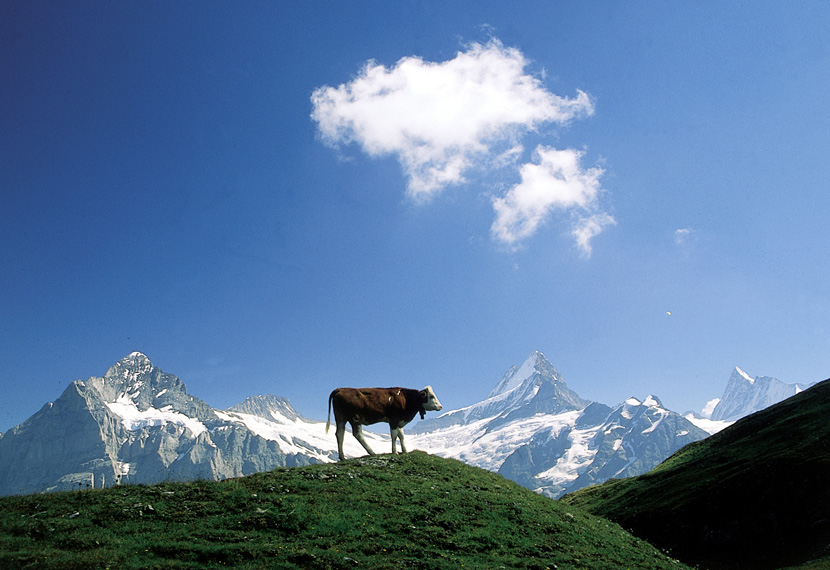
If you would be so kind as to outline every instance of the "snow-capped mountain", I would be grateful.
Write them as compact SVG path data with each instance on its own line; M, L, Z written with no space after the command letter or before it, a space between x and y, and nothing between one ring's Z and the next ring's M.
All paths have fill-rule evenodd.
M591 403L581 398L567 387L555 367L539 352L534 352L520 367L514 366L509 369L485 400L467 407L445 413L440 416L427 419L418 423L408 431L412 433L432 432L456 425L467 425L485 419L491 428L493 422L500 424L525 416L532 416L538 413L557 413L581 409Z
M561 376L542 354L537 351L522 366L511 368L484 401L419 423L410 438L412 445L435 454L456 459L497 472L529 488L553 497L615 477L625 477L647 472L683 446L710 435L678 414L665 409L656 397L650 396L643 401L632 398L614 408L583 400L566 386Z
M325 423L302 418L285 399L274 396L253 397L226 411L216 410L189 393L180 379L159 369L143 354L135 352L116 363L104 376L74 381L54 403L49 403L25 422L0 436L0 494L10 494L109 486L120 483L148 483L166 480L219 479L238 476L281 466L293 466L337 459L334 436L325 434ZM347 453L360 456L363 452L359 444L347 441ZM381 449L379 436L367 432L366 437Z
M808 388L811 384L787 384L776 378L764 376L760 377L752 377L736 366L731 375L724 393L712 410L711 419L718 421L733 421L782 401Z

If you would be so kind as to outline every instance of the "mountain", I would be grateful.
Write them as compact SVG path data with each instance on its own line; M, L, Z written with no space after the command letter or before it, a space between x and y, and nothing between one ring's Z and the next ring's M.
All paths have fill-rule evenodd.
M47 404L27 421L0 436L0 494L10 494L109 486L120 483L149 483L168 480L219 479L244 475L281 466L293 466L335 460L336 454L335 438L325 435L324 423L302 418L285 399L274 396L255 396L228 410L220 411L188 393L185 384L177 377L154 366L145 354L134 352L113 365L104 376L74 381L55 402ZM354 455L363 453L358 444L347 442L347 450ZM372 433L366 437L376 442L381 438Z
M614 408L582 399L566 385L561 376L543 354L536 352L520 366L512 366L484 401L418 423L408 437L413 446L441 456L454 458L498 473L542 494L555 498L565 493L615 477L624 477L646 472L685 445L710 435L682 416L663 407L658 398L651 396L642 401L632 398Z
M271 395L251 397L227 410L217 410L190 394L179 377L161 371L143 353L134 352L113 365L104 376L73 382L60 397L20 425L0 436L0 494L106 487L114 484L236 477L277 467L335 461L336 445L333 435L325 433L325 423L301 417L286 399ZM653 395L641 402L633 398L614 408L585 400L569 389L555 367L538 351L519 366L511 367L482 402L410 425L407 438L409 446L501 473L529 488L552 497L614 477L624 477L647 471L685 444L708 435L664 406ZM388 448L388 437L366 431L365 435L376 450ZM347 456L365 455L354 438L345 438Z
M294 409L287 398L279 397L272 395L251 396L239 404L228 409L227 411L256 416L269 421L282 422L288 421L294 423L299 420L307 422L311 421L299 415Z
M828 567L830 560L830 423L830 380L826 380L762 411L749 415L709 438L685 447L651 472L634 478L612 481L562 497L562 502L611 519L687 563L713 569L752 568L762 570L800 564L823 557L824 563L809 567Z
M412 433L422 433L433 432L456 426L468 426L480 420L486 420L489 426L492 422L500 425L519 418L527 418L539 413L560 413L584 408L589 402L581 398L567 387L558 371L540 352L535 352L520 367L514 366L509 369L485 400L467 407L445 413L440 416L425 419L408 430Z
M712 411L710 420L723 421L734 421L750 414L761 410L786 399L804 390L810 386L801 384L787 384L773 377L752 377L736 366L729 380L724 394Z

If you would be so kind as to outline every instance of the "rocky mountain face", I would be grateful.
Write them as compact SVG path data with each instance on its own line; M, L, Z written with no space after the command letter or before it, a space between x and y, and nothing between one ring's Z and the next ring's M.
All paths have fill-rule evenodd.
M302 418L285 399L274 396L260 396L249 399L225 412L217 410L188 393L182 380L155 367L142 353L132 353L111 367L104 376L74 381L54 403L49 403L25 422L0 436L0 495L109 486L121 483L149 483L167 480L222 479L285 466L302 465L336 459L334 440L324 434L324 424Z
M626 477L648 471L686 444L705 438L708 434L677 413L665 409L656 397L650 396L643 401L632 398L614 408L584 400L567 387L553 365L538 351L521 366L511 368L483 402L418 423L410 439L416 447L441 456L454 458L494 471L529 488L554 498L571 491L616 477Z
M776 378L764 376L760 377L752 377L736 366L729 380L723 396L714 408L711 415L711 420L726 421L734 421L782 401L801 392L813 384L787 384Z
M683 417L664 408L658 399L650 395L644 402L631 398L612 410L601 404L592 404L580 414L573 426L568 426L556 434L539 433L528 443L517 448L505 461L499 469L499 473L525 486L553 497L614 478L624 478L647 472L687 444L708 437L708 433L693 425Z

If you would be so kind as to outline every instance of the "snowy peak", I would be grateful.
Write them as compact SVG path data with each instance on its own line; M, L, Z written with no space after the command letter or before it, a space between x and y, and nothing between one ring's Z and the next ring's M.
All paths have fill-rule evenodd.
M133 383L137 382L139 378L151 372L154 366L148 357L140 352L134 352L121 359L109 368L104 378L123 383Z
M218 420L212 408L204 402L189 395L183 382L174 375L165 373L153 364L147 356L139 352L133 352L112 365L103 377L92 377L84 382L78 380L73 384L85 401L90 412L97 417L103 414L110 416L127 434L136 434L148 428L171 426L183 429L192 437L197 437L208 429L207 425Z
M420 422L412 429L413 433L430 431L453 425L465 425L482 420L488 421L492 427L523 417L528 417L541 413L558 413L582 409L590 403L569 389L556 369L540 352L535 352L520 366L513 366L505 374L486 399L471 406L448 412L440 416Z
M658 423L670 413L664 408L659 398L653 395L649 395L645 400L641 401L634 397L628 398L625 402L614 409L610 417L616 417L627 422L633 420L640 418L646 418L646 421L650 422L646 429L653 429L652 425Z
M269 421L281 421L285 420L296 421L305 419L293 408L288 399L270 394L268 395L253 396L225 411L253 415Z
M752 377L737 366L732 372L723 396L712 411L711 419L718 421L724 420L733 421L782 401L806 389L810 385L796 384L787 384L776 378L767 376L759 377Z
M488 399L494 398L508 393L534 380L537 376L550 381L558 382L562 382L562 377L555 368L544 356L541 352L536 351L519 367L515 366L511 367L505 374L502 379L490 393Z
M485 415L496 416L514 412L527 413L549 412L555 408L560 411L581 409L589 404L567 387L562 377L553 365L541 353L536 351L520 366L511 367L485 400L473 407L484 407L487 411Z
M643 403L643 405L650 407L655 407L659 408L664 409L664 407L662 403L658 397L654 395L649 395Z
M740 368L736 366L733 372L732 377L737 376L738 382L742 378L744 379L752 385L755 381L755 379L751 377L745 372Z
M141 410L162 405L173 405L180 401L190 401L186 387L182 381L174 375L165 373L153 364L147 356L140 352L133 352L113 365L102 378L91 378L85 383L89 387L95 388L106 403L132 401Z

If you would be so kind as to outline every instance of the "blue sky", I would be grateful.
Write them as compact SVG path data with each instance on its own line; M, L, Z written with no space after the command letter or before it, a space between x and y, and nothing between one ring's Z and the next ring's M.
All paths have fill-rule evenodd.
M721 393L733 367L791 382L813 382L830 376L829 232L824 229L830 205L830 6L823 2L594 2L392 2L56 4L11 1L0 10L0 432L22 421L59 396L71 380L101 375L118 359L137 349L185 381L191 393L220 408L261 392L286 396L307 416L323 419L328 391L341 385L432 385L448 410L484 399L508 368L541 350L581 396L609 404L654 393L675 411L696 410Z

